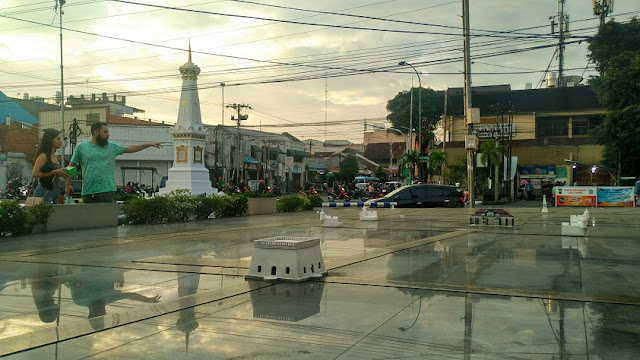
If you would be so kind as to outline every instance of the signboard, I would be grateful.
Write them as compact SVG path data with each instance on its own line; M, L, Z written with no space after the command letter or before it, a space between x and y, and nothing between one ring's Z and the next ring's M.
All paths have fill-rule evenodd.
M326 171L328 170L327 165L327 163L325 159L309 157L307 157L306 160L307 167L309 171Z
M556 187L556 196L555 200L556 206L596 206L596 198L597 194L596 187Z
M556 171L556 166L520 166L520 173L521 177L529 178L530 177L555 177Z
M286 157L285 158L285 168L287 169L291 169L293 167L293 163L294 161L292 156L288 156Z
M473 126L473 130L476 134L478 138L493 138L497 136L506 137L510 134L515 135L515 124L476 124Z
M633 187L597 187L597 205L598 207L602 206L633 207L634 203L634 191Z

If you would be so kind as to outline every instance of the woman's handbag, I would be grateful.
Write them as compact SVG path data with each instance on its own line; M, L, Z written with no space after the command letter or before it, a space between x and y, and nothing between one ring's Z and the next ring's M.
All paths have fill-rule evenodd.
M44 198L42 197L38 197L28 196L25 202L25 207L31 207L43 202Z

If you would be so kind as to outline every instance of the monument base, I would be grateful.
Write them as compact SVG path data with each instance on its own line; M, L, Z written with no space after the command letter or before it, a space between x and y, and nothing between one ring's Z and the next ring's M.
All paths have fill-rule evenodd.
M158 191L160 195L165 195L175 190L182 189L189 190L191 194L198 195L205 194L210 195L217 194L217 189L212 187L209 178L209 171L205 168L199 168L185 167L184 169L180 168L173 168L169 169L168 174L169 180L167 180L166 186Z

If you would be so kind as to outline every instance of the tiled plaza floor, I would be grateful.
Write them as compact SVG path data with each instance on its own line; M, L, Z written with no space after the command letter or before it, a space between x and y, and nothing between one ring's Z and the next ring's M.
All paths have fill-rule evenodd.
M379 209L379 222L360 222L357 209L328 209L344 223L343 228L323 228L315 211L162 225L51 233L1 240L0 245L0 357L19 359L503 359L640 359L640 208L589 208L591 216L586 237L561 237L561 223L585 209L552 207L546 215L536 207L507 207L515 217L515 228L468 226L471 209ZM329 275L320 280L297 283L245 281L253 250L252 240L279 235L318 237Z

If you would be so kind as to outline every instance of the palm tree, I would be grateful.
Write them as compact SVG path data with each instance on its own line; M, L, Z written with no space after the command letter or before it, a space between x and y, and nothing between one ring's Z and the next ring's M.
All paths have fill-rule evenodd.
M408 168L412 171L411 172L410 178L413 179L413 176L415 172L415 169L416 165L419 161L419 156L418 152L414 150L407 153L403 154L402 159L401 168Z
M482 144L480 147L480 152L484 159L489 162L490 175L491 177L491 164L494 168L493 176L494 190L494 200L498 200L499 192L498 185L499 165L502 159L502 155L508 150L503 146L498 146L498 145L495 139L490 139Z
M446 153L444 152L439 152L430 152L429 155L428 161L429 173L429 177L432 178L432 175L442 175L442 170L443 166L447 164Z

